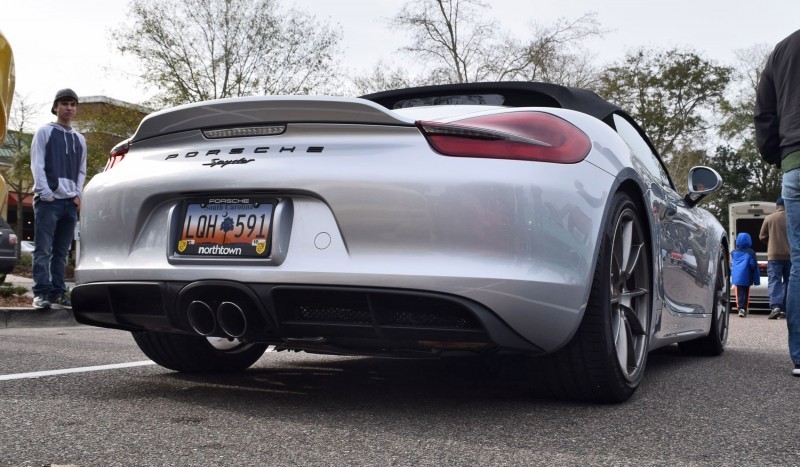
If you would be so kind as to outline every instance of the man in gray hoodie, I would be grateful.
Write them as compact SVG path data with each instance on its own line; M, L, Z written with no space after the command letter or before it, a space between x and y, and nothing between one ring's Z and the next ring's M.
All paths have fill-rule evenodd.
M32 289L34 295L33 306L38 309L47 309L54 305L62 307L72 307L67 291L65 277L67 257L73 238L86 172L87 151L84 137L71 126L78 107L78 96L70 88L57 91L51 110L57 119L37 129L31 145L31 166L34 182L34 234L33 273L34 285Z

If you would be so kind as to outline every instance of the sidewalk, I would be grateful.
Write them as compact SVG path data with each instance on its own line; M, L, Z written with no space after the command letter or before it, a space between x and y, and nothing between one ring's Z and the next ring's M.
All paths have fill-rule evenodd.
M0 308L0 329L7 328L15 328L76 326L80 324L75 321L71 310L65 309L60 309L38 310L30 306L31 307L9 308ZM29 278L8 274L5 281L14 285L25 287L30 290L33 285L33 280ZM69 288L74 287L74 283L66 283Z

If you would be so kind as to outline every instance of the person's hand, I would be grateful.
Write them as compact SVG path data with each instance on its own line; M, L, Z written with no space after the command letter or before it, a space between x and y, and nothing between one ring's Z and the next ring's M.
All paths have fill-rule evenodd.
M81 201L80 197L77 197L77 196L73 198L73 200L76 205L78 209L78 212L80 209Z

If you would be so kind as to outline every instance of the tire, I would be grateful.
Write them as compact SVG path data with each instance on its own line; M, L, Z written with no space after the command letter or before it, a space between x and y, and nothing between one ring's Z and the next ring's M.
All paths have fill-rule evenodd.
M640 214L641 210L625 192L619 192L612 201L612 209L603 233L597 265L593 278L589 301L582 321L576 333L567 345L553 354L533 359L536 368L545 378L551 392L555 397L603 403L618 403L629 399L641 382L646 365L652 309L650 258L649 246Z
M131 332L134 339L141 350L154 362L166 368L181 372L192 373L221 373L242 371L248 368L260 358L267 348L267 344L244 344L237 341L176 334L145 331Z
M679 348L684 354L693 355L718 356L725 351L729 330L729 322L731 309L728 251L722 250L717 265L714 294L714 302L710 330L708 335L694 340L679 343Z

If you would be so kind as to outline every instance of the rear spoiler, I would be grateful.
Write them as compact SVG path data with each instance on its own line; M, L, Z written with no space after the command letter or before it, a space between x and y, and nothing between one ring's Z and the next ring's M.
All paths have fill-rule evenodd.
M183 105L151 114L144 119L131 139L132 143L157 136L184 131L224 127L234 127L270 123L344 123L401 126L414 126L414 120L402 116L374 102L357 98L306 96L265 96L222 99Z

